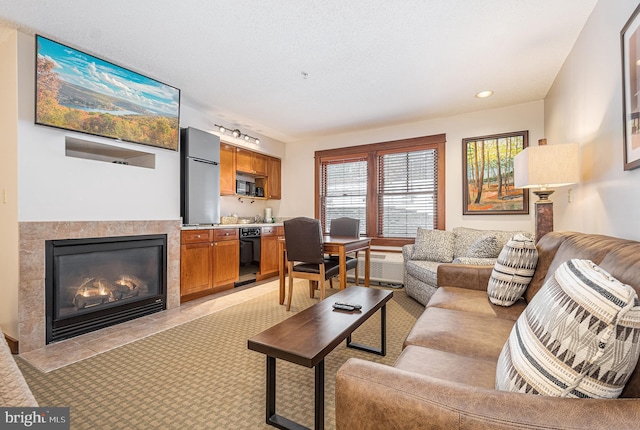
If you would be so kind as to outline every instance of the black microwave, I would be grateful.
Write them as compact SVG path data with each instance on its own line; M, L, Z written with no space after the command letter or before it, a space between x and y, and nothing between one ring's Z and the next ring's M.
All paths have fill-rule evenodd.
M255 196L256 194L256 190L255 183L253 182L241 180L236 180L236 194L241 195L251 196Z

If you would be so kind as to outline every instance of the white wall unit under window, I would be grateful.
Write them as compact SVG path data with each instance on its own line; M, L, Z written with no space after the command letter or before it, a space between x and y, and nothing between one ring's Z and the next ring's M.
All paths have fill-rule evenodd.
M403 258L401 253L395 252L374 252L370 253L370 281L376 282L382 284L387 284L396 285L403 284ZM361 286L364 282L365 270L365 257L364 253L359 253L358 258L358 276ZM355 270L352 270L347 273L353 280L355 277Z

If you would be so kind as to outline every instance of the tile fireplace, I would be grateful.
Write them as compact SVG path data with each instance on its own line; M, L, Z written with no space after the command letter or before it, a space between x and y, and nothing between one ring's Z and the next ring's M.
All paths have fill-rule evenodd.
M36 221L19 223L19 279L18 302L18 335L20 354L40 349L47 345L45 276L46 256L45 250L47 241L71 239L87 239L151 235L166 235L167 240L166 247L167 256L166 269L166 309L180 308L180 238L181 220L171 220L96 221ZM98 335L104 331L117 330L117 325L94 332ZM73 342L72 338L63 343ZM85 305L86 310L93 307Z

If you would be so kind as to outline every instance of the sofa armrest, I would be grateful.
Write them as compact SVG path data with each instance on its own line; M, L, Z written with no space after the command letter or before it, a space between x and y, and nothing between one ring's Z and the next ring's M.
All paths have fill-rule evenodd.
M597 400L593 399L570 399L506 392L475 387L400 370L392 367L351 357L338 371L336 378L336 426L337 430L368 429L483 429L531 428L542 429L637 429L640 418L640 402L636 399Z
M445 286L487 291L487 286L494 266L480 266L461 264L455 264L445 263L438 266L437 273L437 285L440 287Z
M1 330L0 331L0 405L4 407L37 407L38 404L13 357Z

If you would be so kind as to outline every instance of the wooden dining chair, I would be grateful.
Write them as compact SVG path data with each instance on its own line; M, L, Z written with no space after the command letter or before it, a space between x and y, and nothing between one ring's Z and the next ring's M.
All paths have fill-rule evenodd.
M330 223L330 236L343 237L353 237L360 238L360 221L361 220L347 217L342 217L340 218L332 219ZM355 269L355 285L358 285L358 252L356 251L353 257L349 256L346 256L346 269L349 270ZM339 260L339 256L335 255L330 255L331 260ZM333 278L330 278L330 287L333 288Z
M319 285L321 301L325 296L325 281L339 273L339 261L325 257L323 250L323 235L319 220L302 217L284 221L284 225L287 261L289 277L289 290L286 311L290 310L293 288L293 278L309 279L310 298L314 296L315 286Z

